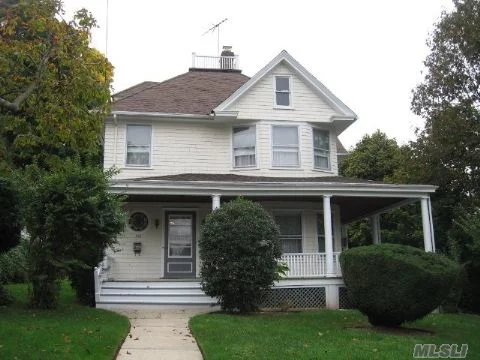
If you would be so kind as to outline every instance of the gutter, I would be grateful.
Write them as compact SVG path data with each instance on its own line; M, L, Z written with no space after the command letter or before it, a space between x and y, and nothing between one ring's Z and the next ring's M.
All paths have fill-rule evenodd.
M168 118L179 118L197 120L213 120L213 117L210 115L191 114L175 113L171 113L149 112L143 112L121 111L115 111L111 113L115 116L115 115L124 116L140 116L145 117Z
M149 180L137 181L139 180L111 180L110 190L114 192L132 194L147 194L210 195L214 192L219 192L226 196L231 195L264 195L291 196L306 195L313 195L328 194L334 196L359 196L400 197L398 198L409 197L421 198L435 192L437 187L432 185L412 185L345 183L340 184L331 182L320 183L305 183L265 182L261 183L239 182L183 181Z

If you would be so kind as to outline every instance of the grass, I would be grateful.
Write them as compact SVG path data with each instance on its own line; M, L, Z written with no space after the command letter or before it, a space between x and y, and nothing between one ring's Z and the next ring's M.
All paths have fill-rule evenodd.
M190 320L190 327L204 355L204 360L227 359L364 359L412 359L414 345L418 343L449 344L468 344L469 348L467 358L480 359L480 316L460 314L432 314L421 320L407 325L407 327L419 328L431 331L434 335L424 333L398 334L371 330L366 318L357 311L320 310L320 311L289 313L269 313L244 316L215 313L198 315Z
M109 359L113 359L122 343L129 329L129 322L127 318L121 315L101 309L90 308L76 303L74 292L68 283L63 283L60 298L60 307L55 310L35 310L27 308L28 285L24 284L7 285L8 292L16 298L15 303L7 307L0 307L0 359L26 359L30 360L45 359Z

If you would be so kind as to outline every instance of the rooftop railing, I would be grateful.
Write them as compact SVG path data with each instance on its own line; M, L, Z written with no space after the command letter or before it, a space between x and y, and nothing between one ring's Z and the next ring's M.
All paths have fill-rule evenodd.
M209 56L197 55L196 53L192 53L192 68L203 69L233 70L239 70L239 59L238 55L230 56Z

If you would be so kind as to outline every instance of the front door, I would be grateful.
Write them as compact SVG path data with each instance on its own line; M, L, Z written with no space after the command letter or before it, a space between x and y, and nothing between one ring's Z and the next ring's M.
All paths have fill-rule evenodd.
M166 212L166 220L165 237L166 241L165 252L165 278L190 278L195 277L196 268L195 265L196 243L195 232L196 234L195 223L195 213L191 212L174 211L176 212Z

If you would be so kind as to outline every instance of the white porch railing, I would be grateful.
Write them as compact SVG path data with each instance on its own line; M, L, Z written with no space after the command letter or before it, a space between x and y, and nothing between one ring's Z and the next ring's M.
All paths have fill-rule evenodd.
M192 68L203 69L214 69L235 70L239 70L239 59L238 55L230 56L209 56L197 55L196 53L192 53Z
M289 269L286 273L286 278L299 277L326 277L326 253L289 253L287 254L283 254L280 261L286 263ZM334 267L334 274L337 276L341 276L341 271L339 261L340 252L333 253Z
M96 302L100 302L100 294L102 283L108 279L108 274L110 266L109 259L106 255L103 260L98 266L94 268L94 278L95 296L95 300Z

